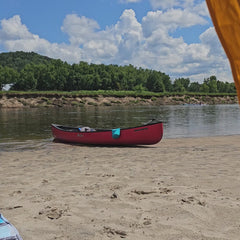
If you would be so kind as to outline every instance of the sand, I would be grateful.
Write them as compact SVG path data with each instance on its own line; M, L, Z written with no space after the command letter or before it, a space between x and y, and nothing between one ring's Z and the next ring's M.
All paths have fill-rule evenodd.
M75 240L116 239L159 239L163 240L196 239L240 239L240 135L203 138L164 139L158 144L147 147L99 147L77 146L51 142L35 149L28 149L10 152L4 151L0 152L0 211L19 231L24 240L47 240L62 239Z

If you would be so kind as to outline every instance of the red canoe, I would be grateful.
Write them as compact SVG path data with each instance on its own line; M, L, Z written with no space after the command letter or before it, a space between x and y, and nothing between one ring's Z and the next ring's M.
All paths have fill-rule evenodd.
M52 124L52 132L55 140L63 142L76 143L84 144L103 145L149 145L158 143L162 139L163 133L163 123L155 120L153 120L141 126L129 128L115 129L109 129L111 130L103 129L91 129L87 127L71 127L54 124Z

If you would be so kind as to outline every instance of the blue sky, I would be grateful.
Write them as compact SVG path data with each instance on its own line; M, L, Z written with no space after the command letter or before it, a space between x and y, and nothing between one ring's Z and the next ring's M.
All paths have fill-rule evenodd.
M59 58L70 63L77 63L82 60L91 63L97 63L125 65L131 64L137 67L152 69L160 71L170 75L173 80L179 77L189 77L191 81L201 82L206 78L215 74L219 80L233 82L228 61L215 32L208 11L205 0L87 0L43 0L39 1L25 0L0 0L0 52L21 51L33 51L54 58Z

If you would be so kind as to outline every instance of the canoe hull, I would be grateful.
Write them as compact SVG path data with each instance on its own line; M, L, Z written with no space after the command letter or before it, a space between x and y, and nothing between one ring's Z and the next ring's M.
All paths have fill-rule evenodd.
M160 122L156 122L158 123L144 125L137 127L131 128L121 129L119 138L114 139L111 130L99 130L92 132L79 132L78 128L66 127L60 125L52 124L52 131L54 139L63 142L99 145L149 145L158 143L162 139L163 133L163 124Z

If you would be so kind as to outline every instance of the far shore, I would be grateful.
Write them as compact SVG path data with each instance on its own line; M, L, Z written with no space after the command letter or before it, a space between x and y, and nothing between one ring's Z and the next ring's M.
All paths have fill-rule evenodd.
M0 108L13 108L36 107L71 107L102 106L125 105L177 105L190 104L203 105L226 104L237 104L238 100L236 95L195 95L183 94L156 96L105 96L100 94L93 96L80 95L48 94L36 94L0 94Z

